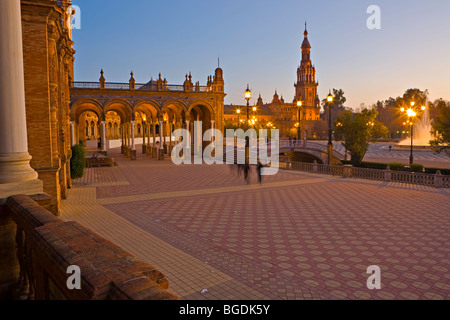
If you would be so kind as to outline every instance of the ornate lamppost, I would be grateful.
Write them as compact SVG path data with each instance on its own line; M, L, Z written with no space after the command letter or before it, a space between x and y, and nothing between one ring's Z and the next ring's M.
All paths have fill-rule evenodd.
M410 108L406 109L402 107L400 111L405 112L409 119L411 137L410 156L410 164L411 166L414 162L413 147L414 149L413 143L414 145L414 119L417 115L417 111L418 112L415 108L415 102L411 102L411 104ZM425 111L426 110L426 106L422 106L420 110Z
M245 92L245 98L247 101L247 130L249 126L249 122L250 106L249 102L251 99L252 92L251 91L249 88L249 85L247 85L247 88Z
M249 129L250 121L249 116L250 110L250 105L249 103L251 99L251 90L249 89L249 85L247 85L247 88L245 92L245 98L247 101L247 130ZM247 136L246 139L246 159L246 163L249 163L249 154L250 140Z
M331 107L334 99L332 95L331 94L331 90L327 98L328 106L328 164L331 165L333 152L332 133L331 114Z
M297 138L299 143L300 143L301 137L301 130L300 126L301 120L301 112L302 104L303 104L301 100L299 100L297 101L298 113L298 125L297 129L298 133L297 132L298 137Z

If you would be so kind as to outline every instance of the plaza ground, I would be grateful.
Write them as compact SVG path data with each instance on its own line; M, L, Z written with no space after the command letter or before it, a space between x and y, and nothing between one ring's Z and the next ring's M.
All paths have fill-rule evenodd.
M84 177L74 182L74 187L62 205L62 220L77 221L163 272L170 282L169 291L183 299L290 299L450 299L450 190L404 184L344 179L345 178L282 171L276 176L264 178L263 184L259 185L254 170L249 185L226 165L190 165L174 166L170 160L158 162L140 154L137 161L128 161L115 149L109 152L118 161L119 167L87 169ZM381 290L367 290L367 267L377 264L381 269Z

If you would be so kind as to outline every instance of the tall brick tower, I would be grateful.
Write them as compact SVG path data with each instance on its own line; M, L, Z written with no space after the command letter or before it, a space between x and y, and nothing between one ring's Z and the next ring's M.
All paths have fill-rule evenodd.
M319 84L316 80L316 72L315 68L312 64L310 56L311 47L310 43L308 39L308 33L307 28L305 22L305 26L304 39L301 47L302 53L302 58L300 66L297 71L297 82L295 85L296 90L295 101L301 100L304 107L309 108L320 108L320 100L317 93L317 89Z

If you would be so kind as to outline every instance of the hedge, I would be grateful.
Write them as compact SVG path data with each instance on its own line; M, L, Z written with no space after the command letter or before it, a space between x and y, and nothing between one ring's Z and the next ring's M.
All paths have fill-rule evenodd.
M440 170L442 175L450 175L450 169L436 168L424 168L424 166L420 164L414 164L410 166L410 169L403 164L399 163L389 163L391 164L372 162L363 162L358 166L362 168L378 169L385 170L389 164L390 170L399 171L407 171L421 173L436 174L437 170ZM352 163L349 161L341 161L344 165Z
M86 152L83 146L79 144L71 147L72 151L72 157L70 163L71 178L74 179L82 178L84 174L84 171L86 163L85 156L86 158Z

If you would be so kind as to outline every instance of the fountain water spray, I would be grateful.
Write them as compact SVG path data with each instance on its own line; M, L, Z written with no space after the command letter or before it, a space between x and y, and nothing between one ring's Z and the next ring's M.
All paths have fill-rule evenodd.
M424 112L421 118L419 118L415 121L413 130L414 134L413 141L414 147L430 147L430 141L436 139L432 133L432 122L430 118L429 108L427 107ZM402 146L408 146L411 144L411 140L412 139L408 138L402 141L397 145ZM426 100L425 106L428 106L428 96Z

